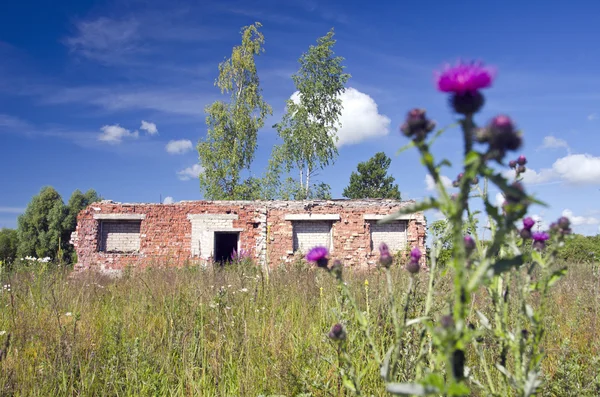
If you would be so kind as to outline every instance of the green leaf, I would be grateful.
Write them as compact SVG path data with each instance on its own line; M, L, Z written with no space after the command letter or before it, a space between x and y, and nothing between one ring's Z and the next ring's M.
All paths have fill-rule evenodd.
M498 275L517 267L521 266L523 263L523 255L520 255L513 258L507 259L502 259L498 261L492 265L490 271L492 271L494 275Z
M431 317L424 316L426 317L420 317L408 320L405 325L406 327L420 323L430 318Z
M388 375L391 356L394 350L395 347L396 346L392 345L387 352L385 356L384 360L380 369L380 375L382 379L386 380Z
M564 267L560 269L553 272L550 276L548 280L547 285L549 287L551 287L564 276L567 272L567 269L568 268Z
M528 373L528 376L524 386L523 395L526 397L534 395L537 391L537 389L541 386L542 382L539 378L539 374L537 371L533 371Z
M491 330L490 322L484 314L478 310L476 312L479 317L481 325L485 328L489 330Z
M464 162L465 166L470 166L479 162L481 157L480 154L474 151L470 151L465 157L465 161Z
M440 392L437 388L430 386L424 386L419 384L413 383L390 383L386 385L386 390L390 393L394 395L403 395L408 396L412 395L419 396L423 396L433 394L437 394Z
M345 387L349 390L353 392L356 392L356 389L353 383L350 379L344 379L343 382L344 387Z
M470 390L467 386L467 385L462 382L460 383L455 383L451 385L448 387L447 394L449 396L465 396L470 395Z
M435 199L431 198L424 199L424 201L409 205L403 207L393 214L391 214L382 219L377 222L379 224L383 224L388 223L397 219L399 215L411 214L422 211L428 210L434 208L438 208L439 204Z
M545 264L545 263L540 252L536 250L532 250L531 253L532 260L537 263L541 266L544 266Z
M396 155L399 155L405 151L414 147L415 147L415 145L414 141L410 141L409 143L399 149L396 153Z

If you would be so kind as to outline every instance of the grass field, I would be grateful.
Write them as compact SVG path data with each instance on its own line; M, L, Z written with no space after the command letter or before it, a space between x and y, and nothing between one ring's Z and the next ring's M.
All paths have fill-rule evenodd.
M1 352L0 394L4 395L73 396L111 395L128 396L260 396L279 395L344 396L339 377L337 347L326 335L347 309L340 300L335 281L325 272L298 266L272 272L267 281L255 268L238 266L223 270L203 270L199 268L161 269L127 273L115 281L90 272L70 279L66 270L38 270L4 274L1 294L0 347L5 346L10 334L9 348ZM545 345L547 356L543 363L545 380L543 396L600 396L600 339L597 322L600 299L600 280L594 266L572 264L566 277L554 287L550 301ZM346 276L350 289L376 331L376 340L384 346L392 341L384 275L376 269L368 273L349 272ZM385 395L378 367L370 362L365 342L349 323L348 347L355 363L366 372L361 385L367 395ZM443 275L436 288L434 309L439 312L448 305L449 277ZM428 275L421 272L410 315L417 316ZM395 268L393 276L399 299L409 275ZM409 382L413 357L408 349L401 373ZM484 292L474 300L474 307L485 311L486 297ZM472 367L477 375L479 370L475 362ZM490 346L490 359L495 354Z

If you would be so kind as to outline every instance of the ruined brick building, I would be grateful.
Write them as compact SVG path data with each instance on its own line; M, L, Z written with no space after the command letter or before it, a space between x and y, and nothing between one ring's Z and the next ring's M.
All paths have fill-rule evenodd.
M378 220L410 203L391 200L330 200L326 201L185 201L174 204L120 203L105 201L92 204L80 212L76 229L71 239L78 256L77 269L96 269L102 271L120 270L127 266L139 267L154 266L178 266L195 263L208 264L229 259L233 251L245 250L259 265L267 265L272 268L292 260L314 246L321 245L328 247L332 258L340 259L345 265L367 267L376 263L379 243L386 242L393 252L417 246L424 252L426 223L423 213L402 215L391 223L377 224Z

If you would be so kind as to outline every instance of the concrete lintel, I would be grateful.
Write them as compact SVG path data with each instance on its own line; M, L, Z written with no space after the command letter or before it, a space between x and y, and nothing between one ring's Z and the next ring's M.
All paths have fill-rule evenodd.
M239 218L237 214L188 214L187 216L188 220L209 220L207 219L214 220L238 220L238 217Z
M93 214L93 218L97 220L124 220L122 221L131 220L143 220L146 218L146 214L123 213L116 213L108 214Z
M324 221L328 220L335 221L340 220L340 214L285 214L285 221Z
M373 220L380 220L385 218L389 216L388 214L381 215L377 214L364 214L364 219L368 221ZM414 218L411 214L402 214L397 216L394 220L410 220Z

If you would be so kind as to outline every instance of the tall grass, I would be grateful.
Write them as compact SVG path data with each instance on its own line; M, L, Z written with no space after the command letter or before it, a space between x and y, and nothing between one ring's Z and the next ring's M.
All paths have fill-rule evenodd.
M82 395L156 396L161 395L190 396L233 396L286 395L336 396L345 394L339 375L337 346L326 337L331 325L339 319L332 309L346 310L334 283L326 273L303 267L282 268L272 273L267 284L258 269L248 266L204 270L200 268L158 269L127 273L116 281L91 272L71 279L66 271L36 269L3 276L0 325L0 348L10 333L11 339L6 356L1 363L0 388L1 395ZM543 394L559 396L573 395L594 396L600 394L598 317L600 280L591 266L571 266L571 271L550 294L548 329L545 345L548 354L543 366L547 381ZM347 272L345 278L357 302L379 334L376 340L389 344L393 338L384 276L378 269L371 272ZM361 383L365 395L384 395L378 366L366 367ZM363 365L368 362L366 340L354 331L348 344L352 357ZM451 277L443 274L434 297L434 311L442 311L450 293ZM406 272L396 267L391 274L397 291L402 291L409 279ZM427 287L427 274L419 274L414 300L422 300ZM409 353L400 362L410 379L412 357ZM474 306L485 310L487 296L474 298Z

